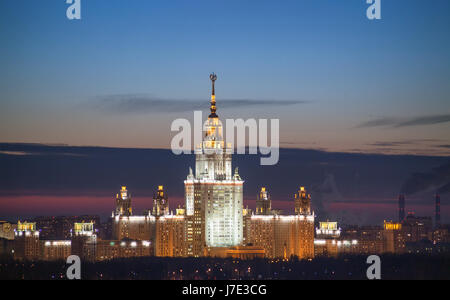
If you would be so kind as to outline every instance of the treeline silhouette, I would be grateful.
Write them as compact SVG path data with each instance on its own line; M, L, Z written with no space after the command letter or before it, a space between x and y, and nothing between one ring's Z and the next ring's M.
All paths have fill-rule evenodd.
M345 256L337 258L317 258L311 261L299 260L294 257L287 261L259 259L248 261L242 261L234 259L199 258L158 258L154 257L123 259L94 263L82 261L81 272L83 280L122 280L126 279L139 280L281 280L366 280L366 272L369 265L366 262L367 256ZM382 266L382 279L407 279L411 280L432 279L450 279L450 256L446 254L429 256L413 255L385 255L381 256ZM66 272L68 265L63 261L56 262L30 261L15 261L7 257L0 257L0 280L66 280Z

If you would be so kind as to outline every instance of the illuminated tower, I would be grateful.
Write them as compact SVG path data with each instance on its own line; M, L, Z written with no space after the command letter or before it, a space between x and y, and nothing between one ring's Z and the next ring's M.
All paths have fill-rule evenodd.
M162 186L158 186L158 189L156 193L153 197L153 216L158 216L169 215L169 205L167 193L164 191L164 187Z
M260 192L258 196L257 195L256 206L256 215L267 215L271 214L271 201L270 196L265 187L262 187Z
M126 187L122 186L120 193L116 195L116 208L115 215L118 216L131 216L132 214L131 200L131 196L128 192Z
M310 215L311 213L311 197L306 191L304 187L300 187L300 189L295 195L295 214L298 215Z
M403 222L405 219L405 195L401 194L399 197L399 222Z
M205 247L228 247L240 245L243 240L243 182L240 178L237 167L233 175L232 168L232 149L226 147L223 138L223 128L216 111L215 87L216 75L211 73L210 77L212 84L211 106L210 107L211 113L204 125L204 131L202 144L196 146L195 153L196 157L195 176L191 170L185 182L186 210L188 228L187 233L187 254L191 256L202 256L205 252Z

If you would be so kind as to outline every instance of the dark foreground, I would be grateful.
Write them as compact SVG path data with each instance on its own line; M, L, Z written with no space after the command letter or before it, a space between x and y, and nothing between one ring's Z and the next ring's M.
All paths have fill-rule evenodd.
M300 261L293 259L286 261L255 260L251 261L241 261L230 259L194 258L153 258L123 259L98 263L82 263L82 279L89 280L117 280L121 279L154 280L178 279L185 280L273 280L362 280L367 279L366 272L369 266L366 262L367 257L343 257L338 259L326 258L317 258L311 261ZM381 256L382 266L382 279L410 279L415 280L450 279L450 256L448 255L430 256L407 255L397 256ZM67 265L63 262L19 262L6 258L0 258L0 280L12 280L19 279L30 280L65 279Z

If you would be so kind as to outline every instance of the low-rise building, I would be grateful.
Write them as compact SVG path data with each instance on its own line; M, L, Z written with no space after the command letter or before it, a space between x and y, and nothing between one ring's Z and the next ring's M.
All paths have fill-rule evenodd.
M65 260L72 254L71 249L71 240L42 240L40 244L41 249L40 260L49 261Z
M110 241L106 241L100 240L96 242L96 261L101 261L122 258L145 257L152 256L152 245L150 241L133 240L125 239L120 241L116 240Z

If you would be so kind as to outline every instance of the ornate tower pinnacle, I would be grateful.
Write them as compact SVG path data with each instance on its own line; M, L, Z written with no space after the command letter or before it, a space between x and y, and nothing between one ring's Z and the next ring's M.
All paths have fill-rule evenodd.
M169 214L169 203L167 194L165 191L163 186L158 186L158 189L156 193L154 193L153 200L153 216L157 217L167 215Z
M307 193L305 188L304 187L300 187L299 191L295 194L295 211L296 215L310 215L311 213L311 195Z
M211 105L210 107L211 113L209 117L210 118L218 118L217 114L216 113L216 109L215 90L215 81L217 80L217 76L214 72L210 75L210 79L212 83L212 88L211 101Z
M132 216L131 197L131 196L126 187L127 186L122 186L120 191L121 192L116 195L116 210L115 215L118 216Z

